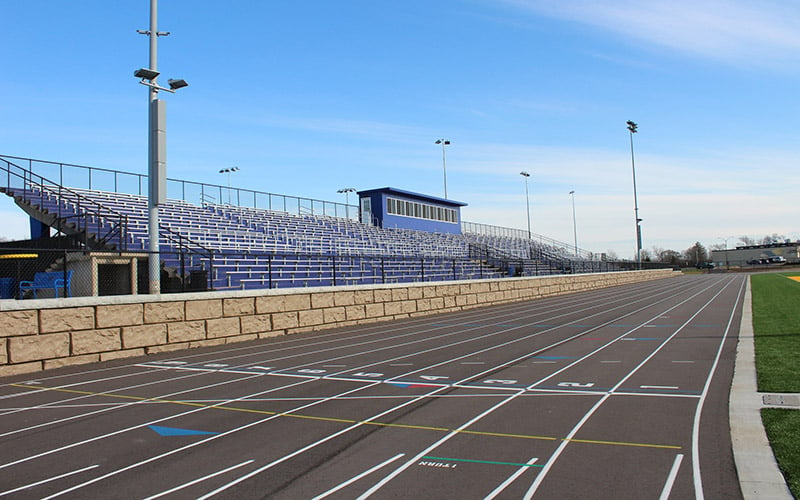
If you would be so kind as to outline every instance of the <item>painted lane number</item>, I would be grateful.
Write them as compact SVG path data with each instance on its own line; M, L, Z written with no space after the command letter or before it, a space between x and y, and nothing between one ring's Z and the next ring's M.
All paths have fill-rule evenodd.
M561 382L557 384L560 387L568 387L585 388L589 388L594 386L596 384L592 383L588 383L570 382Z

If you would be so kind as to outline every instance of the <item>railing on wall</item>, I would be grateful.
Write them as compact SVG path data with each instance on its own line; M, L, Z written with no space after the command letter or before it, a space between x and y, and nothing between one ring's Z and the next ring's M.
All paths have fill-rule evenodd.
M539 234L531 233L529 238L529 233L525 230L464 221L461 221L462 233L471 233L481 235L506 237L530 240L542 247L549 247L555 250L559 250L562 255L572 255L580 259L593 260L597 258L597 254L578 248L576 252L575 246Z
M285 212L297 215L323 215L358 220L358 206L309 198L292 196L241 188L168 178L167 183L168 197L198 205L210 201L223 204L228 203L244 207L258 208ZM58 185L143 196L147 194L147 175L103 168L47 161L4 155L0 155L0 159L17 162L38 175L52 179Z

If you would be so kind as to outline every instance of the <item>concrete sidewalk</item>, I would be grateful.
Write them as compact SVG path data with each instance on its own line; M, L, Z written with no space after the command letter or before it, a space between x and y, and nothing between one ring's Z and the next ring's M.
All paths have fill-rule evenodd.
M762 424L760 409L766 406L778 406L784 408L800 408L800 394L761 394L757 392L750 282L748 280L743 307L734 373L729 402L729 414L734 457L742 493L745 499L793 499L774 457Z

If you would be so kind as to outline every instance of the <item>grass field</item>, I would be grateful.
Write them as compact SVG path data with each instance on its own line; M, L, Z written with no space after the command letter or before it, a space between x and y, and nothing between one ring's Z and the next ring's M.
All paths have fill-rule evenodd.
M800 276L796 273L770 273L751 275L751 282L756 359L759 392L800 392L800 282L790 278ZM795 498L800 498L800 411L775 408L762 409L762 419L773 451L790 489Z

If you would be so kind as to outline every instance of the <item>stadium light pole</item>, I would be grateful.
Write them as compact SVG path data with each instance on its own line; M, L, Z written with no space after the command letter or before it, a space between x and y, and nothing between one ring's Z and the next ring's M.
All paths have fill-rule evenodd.
M445 146L450 145L452 141L444 139L439 139L435 141L435 144L443 146L442 147L443 170L444 186L444 197L446 200L448 196L447 191L447 182L446 163L446 159Z
M140 34L149 36L149 67L136 70L134 76L141 79L140 83L148 87L148 235L149 293L160 294L161 288L160 280L159 227L159 205L166 202L166 107L164 101L158 99L158 91L173 92L189 85L184 79L168 79L169 88L159 86L157 80L159 73L157 67L157 39L161 36L168 36L170 32L158 32L157 27L157 0L150 0L150 22L149 30L136 30Z
M573 226L574 241L575 255L578 256L577 229L576 219L575 202L575 192L576 191L572 190L568 193L571 195L572 204Z
M531 175L526 171L521 171L520 174L524 177L525 181L526 206L527 214L527 225L529 241L532 237L531 228L530 205L529 200L528 179Z
M228 202L229 206L231 203L231 174L240 170L239 167L234 166L234 167L219 169L219 173L227 173L227 180Z
M642 267L641 256L642 243L641 228L642 219L639 218L638 197L637 198L636 180L634 154L633 141L633 134L638 132L638 125L629 119L626 123L629 131L631 152L631 160L633 180L634 207L635 215L636 239L637 246L636 257L637 266L640 271Z
M349 193L355 192L356 190L355 188L351 187L345 187L347 188L342 188L336 191L340 194L345 194L346 202L345 204L346 216L349 220Z

